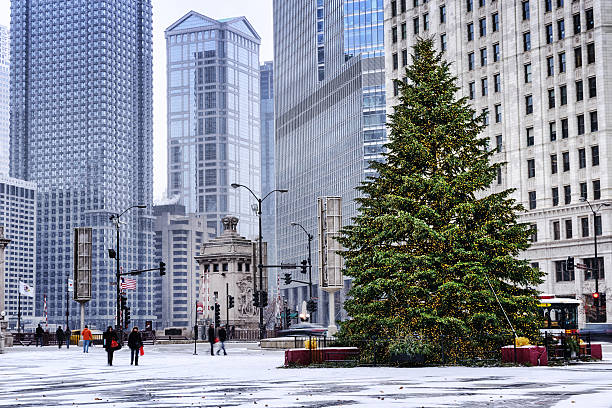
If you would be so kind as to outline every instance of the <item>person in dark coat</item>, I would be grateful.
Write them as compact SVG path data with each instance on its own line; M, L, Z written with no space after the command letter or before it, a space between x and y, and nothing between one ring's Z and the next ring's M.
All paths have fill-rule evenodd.
M103 333L103 346L107 353L107 362L109 366L112 366L113 358L114 351L120 348L119 344L119 340L117 334L110 325L105 333ZM116 343L113 346L113 340Z
M68 324L64 333L66 345L67 348L69 348L70 341L71 337L71 329L70 331Z
M64 332L61 327L62 326L58 326L56 330L56 339L58 344L58 348L62 349L61 348L63 344L64 338Z
M208 340L211 346L211 355L215 356L214 355L214 351L215 335L215 329L213 324L210 324L209 328L208 329Z
M225 328L225 326L221 326L218 331L218 336L220 344L220 345L217 351L217 355L219 355L220 351L223 350L225 356L226 355L227 355L224 345L225 340L226 342L227 336L227 332Z
M39 343L42 348L43 344L43 337L44 331L39 323L38 326L36 329L35 335L36 343L36 347L40 346L39 345Z
M135 363L136 366L138 366L139 351L143 344L141 335L139 331L138 332L138 327L134 327L128 338L128 345L131 351L131 365Z

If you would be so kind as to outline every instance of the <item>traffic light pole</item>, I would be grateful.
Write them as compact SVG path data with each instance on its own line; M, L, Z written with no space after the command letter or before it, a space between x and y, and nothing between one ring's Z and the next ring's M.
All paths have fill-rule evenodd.
M598 254L597 231L596 218L598 213L602 207L607 207L611 205L608 203L600 203L596 209L594 209L589 201L584 196L580 201L586 202L590 209L593 214L594 251L594 257L595 255L594 263L592 267L592 271L595 276L595 293L597 294L597 298L594 301L596 309L596 319L599 323L600 315L600 301L599 286L598 282L599 278L599 269Z
M226 330L229 326L229 283L226 282Z
M134 208L146 208L146 205L132 205L126 209L121 213L113 214L109 217L111 221L113 221L115 225L116 231L116 247L115 251L116 267L116 307L117 311L116 320L116 326L119 336L120 342L123 342L121 321L120 300L120 275L121 277L120 268L119 248L120 240L120 217L130 210Z

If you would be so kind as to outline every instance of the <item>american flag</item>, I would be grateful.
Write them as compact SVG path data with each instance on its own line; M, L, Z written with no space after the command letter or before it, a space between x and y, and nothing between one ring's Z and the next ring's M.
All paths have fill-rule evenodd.
M135 279L127 278L121 278L121 289L124 290L135 290L136 288L136 281Z

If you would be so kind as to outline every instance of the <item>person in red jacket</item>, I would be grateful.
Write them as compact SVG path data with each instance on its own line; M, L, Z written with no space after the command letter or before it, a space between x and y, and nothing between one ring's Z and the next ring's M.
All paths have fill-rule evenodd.
M92 339L92 334L87 325L86 325L81 334L82 335L83 343L83 351L84 353L88 353L88 349L91 343Z

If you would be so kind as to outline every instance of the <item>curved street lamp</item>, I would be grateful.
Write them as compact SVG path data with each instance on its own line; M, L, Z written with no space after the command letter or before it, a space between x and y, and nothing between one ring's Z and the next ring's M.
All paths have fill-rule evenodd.
M115 251L116 267L116 305L117 309L116 322L116 326L122 337L121 319L120 310L120 265L119 254L120 232L120 217L124 215L128 211L134 208L139 208L143 209L148 207L142 204L140 205L133 205L129 207L120 213L113 214L108 218L115 224L116 232L116 247ZM122 338L120 336L121 342Z
M591 269L592 273L595 277L595 293L597 294L597 298L595 299L596 313L596 320L599 321L600 313L600 308L599 287L598 283L599 277L598 247L597 238L597 230L596 217L598 213L602 207L608 207L611 205L608 203L600 203L595 209L593 207L586 197L581 197L580 200L582 202L586 202L594 216L593 222L594 230L594 254L595 258Z
M236 183L232 183L231 187L235 189L242 187L248 190L257 202L258 228L258 260L259 282L259 293L257 294L258 304L260 311L260 339L265 338L265 329L263 321L263 303L261 298L263 290L263 266L262 239L263 241L262 232L262 221L261 217L262 213L262 202L274 192L285 193L289 191L286 189L276 189L269 192L262 198L260 198L246 185Z

